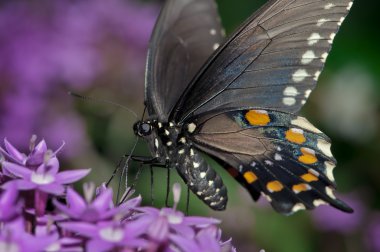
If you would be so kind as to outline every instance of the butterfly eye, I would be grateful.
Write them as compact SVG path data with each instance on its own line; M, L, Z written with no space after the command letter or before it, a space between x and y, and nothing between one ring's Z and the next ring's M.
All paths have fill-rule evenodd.
M133 127L135 134L139 136L145 136L150 135L150 134L152 130L152 126L150 124L143 122L136 122Z

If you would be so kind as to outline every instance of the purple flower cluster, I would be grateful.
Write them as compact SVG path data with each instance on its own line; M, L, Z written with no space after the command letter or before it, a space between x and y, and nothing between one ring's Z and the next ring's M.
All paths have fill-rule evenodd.
M83 186L83 197L69 185L83 178L89 173L91 169L84 169L68 171L60 171L57 155L63 146L55 151L48 149L45 140L36 143L36 137L33 136L30 143L30 154L22 153L5 139L4 147L0 147L1 166L0 181L0 251L95 251L150 251L182 251L186 252L203 251L217 252L222 251L235 251L231 244L231 240L221 242L221 231L217 228L218 220L212 218L187 216L176 209L180 196L180 187L177 183L173 186L174 204L173 208L164 208L160 209L140 206L141 197L127 198L124 202L114 205L112 189L107 188L103 185L97 189L94 184L88 183Z
M1 2L0 11L0 91L0 135L5 136L18 146L24 143L31 134L43 132L49 142L58 145L63 136L71 147L63 154L73 154L83 150L87 142L84 123L73 107L72 99L66 95L68 90L84 93L90 88L94 89L98 85L106 86L110 91L112 83L105 83L99 78L112 79L129 78L122 83L133 85L138 83L137 79L143 76L147 43L158 12L152 5L139 3L132 0L87 0L72 1L62 0L48 1L6 0ZM120 76L115 76L115 69L120 69Z

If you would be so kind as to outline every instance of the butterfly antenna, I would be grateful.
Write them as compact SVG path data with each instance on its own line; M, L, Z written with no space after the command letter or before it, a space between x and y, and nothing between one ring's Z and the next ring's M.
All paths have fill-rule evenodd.
M137 114L132 110L120 104L107 100L93 97L80 95L79 94L68 91L68 95L72 96L73 97L78 98L82 100L94 102L103 103L111 105L125 110L132 114L135 118L137 121L138 117ZM144 110L145 112L145 109Z

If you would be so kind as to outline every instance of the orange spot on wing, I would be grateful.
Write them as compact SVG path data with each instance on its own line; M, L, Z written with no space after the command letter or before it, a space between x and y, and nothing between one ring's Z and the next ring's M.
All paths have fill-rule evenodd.
M290 130L286 131L285 136L287 140L294 143L301 144L305 142L306 140L305 136L303 135L303 131L299 129L288 129Z
M303 155L299 156L298 160L303 163L306 164L313 164L317 162L318 160L315 155L315 152L313 150L306 148L301 148L301 151Z
M277 180L273 181L272 181L268 183L267 182L267 187L268 191L273 192L277 192L281 191L284 187L281 182L277 181Z
M307 173L301 176L301 177L304 181L309 182L318 181L318 177L310 173Z
M293 185L292 190L297 193L309 190L310 188L310 186L308 184L303 183L299 184Z
M256 181L258 178L253 172L249 171L247 173L246 171L243 175L245 179L247 182L248 183L250 184Z
M245 115L245 117L249 123L253 126L263 126L267 125L270 121L270 120L269 116L267 112L263 110L249 110Z

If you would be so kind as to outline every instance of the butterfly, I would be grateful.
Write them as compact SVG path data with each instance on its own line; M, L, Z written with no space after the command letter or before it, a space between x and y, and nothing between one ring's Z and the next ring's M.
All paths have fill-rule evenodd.
M270 0L244 22L233 34L226 39L214 0L167 0L161 11L150 40L146 69L145 102L149 115L147 119L134 123L134 132L148 143L154 162L175 169L193 193L213 210L225 210L228 198L227 189L220 176L204 159L200 153L205 153L214 159L222 166L243 186L248 190L254 200L264 195L277 212L288 215L302 209L312 209L325 203L345 212L354 211L332 193L337 188L332 172L337 163L330 150L330 139L303 117L297 115L315 86L323 68L334 38L352 5L350 0Z

